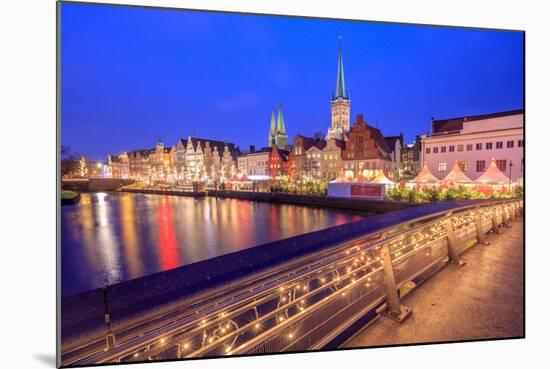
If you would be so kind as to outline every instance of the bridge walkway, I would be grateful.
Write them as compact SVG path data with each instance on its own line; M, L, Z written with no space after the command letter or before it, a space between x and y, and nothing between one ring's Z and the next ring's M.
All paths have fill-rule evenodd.
M343 347L366 347L418 343L518 337L524 336L524 319L523 222L521 218L513 223L511 228L505 228L503 234L488 236L489 245L476 245L462 255L467 264L462 267L448 265L402 299L403 304L413 309L413 312L401 325L383 316L364 328L344 343Z

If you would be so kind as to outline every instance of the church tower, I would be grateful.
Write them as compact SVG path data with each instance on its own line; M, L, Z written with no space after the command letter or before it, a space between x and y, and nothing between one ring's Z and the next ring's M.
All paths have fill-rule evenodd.
M275 112L273 107L272 107L270 123L270 127L267 146L270 147L276 141L276 137L277 133Z
M282 109L282 105L283 104L279 103L279 107L277 121L277 134L276 143L278 147L285 150L288 144L288 138L287 136Z
M277 119L275 113L274 108L272 108L270 123L270 128L268 138L268 145L269 147L275 144L281 149L285 149L288 145L288 137L286 133L286 129L282 109L282 105L280 102L279 105Z
M331 126L328 131L327 138L328 139L332 138L343 139L345 133L349 132L350 128L350 99L349 92L345 89L344 72L342 50L342 46L340 41L338 60L337 72L336 89L332 96L331 105Z

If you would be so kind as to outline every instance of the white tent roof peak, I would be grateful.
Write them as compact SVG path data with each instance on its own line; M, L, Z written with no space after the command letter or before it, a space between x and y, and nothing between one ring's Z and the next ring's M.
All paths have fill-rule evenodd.
M442 179L442 182L451 183L468 183L473 182L461 169L457 162L456 161L453 167L453 168L446 177Z
M438 183L439 181L431 172L426 164L425 163L422 169L414 179L409 182L413 183L417 183L419 184L426 183Z
M509 183L509 178L500 170L498 168L494 159L493 158L490 165L485 171L475 182L482 184L496 184Z

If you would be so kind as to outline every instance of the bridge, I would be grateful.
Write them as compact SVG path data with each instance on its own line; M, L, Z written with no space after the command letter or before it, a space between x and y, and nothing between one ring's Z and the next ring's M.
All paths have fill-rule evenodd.
M422 293L424 288L429 296L442 290L453 288L453 276L447 277L446 272L487 280L492 269L476 267L477 260L468 256L478 250L497 259L505 257L502 253L492 252L502 240L515 240L506 248L514 251L516 257L522 257L523 245L515 225L513 239L501 236L503 229L510 227L522 212L523 200L504 200L458 201L407 209L379 216L381 220L365 219L376 225L363 234L281 264L188 300L172 310L116 332L109 330L105 338L74 347L62 353L62 365L83 365L117 362L139 362L151 360L174 359L302 351L328 348L381 345L413 342L407 340L414 335L415 322L425 320L429 310L426 304L434 300ZM476 316L463 314L459 311L452 318L456 324L466 324ZM439 322L444 311L453 305L449 302L438 306ZM428 341L437 340L427 332L424 338ZM111 325L108 312L105 325ZM522 286L515 284L515 288L522 292ZM463 254L477 243L471 252ZM455 339L477 338L464 336ZM467 260L467 267L460 268ZM438 330L445 329L445 322Z

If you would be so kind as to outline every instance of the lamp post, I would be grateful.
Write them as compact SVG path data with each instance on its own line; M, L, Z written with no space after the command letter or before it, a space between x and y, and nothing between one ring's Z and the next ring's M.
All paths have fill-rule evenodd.
M509 166L509 193L511 193L511 179L512 165L513 167L512 161L510 161Z

